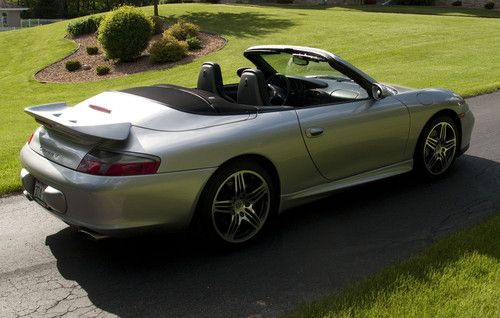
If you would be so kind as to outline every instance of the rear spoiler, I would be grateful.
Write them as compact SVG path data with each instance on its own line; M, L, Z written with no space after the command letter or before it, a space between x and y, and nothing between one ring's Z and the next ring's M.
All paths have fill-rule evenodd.
M75 136L96 139L123 140L128 138L130 131L131 123L129 122L102 124L93 125L81 124L78 123L78 118L71 120L60 118L64 111L70 107L65 103L52 103L43 105L28 107L24 109L26 113L35 118L35 120L49 129L51 129Z

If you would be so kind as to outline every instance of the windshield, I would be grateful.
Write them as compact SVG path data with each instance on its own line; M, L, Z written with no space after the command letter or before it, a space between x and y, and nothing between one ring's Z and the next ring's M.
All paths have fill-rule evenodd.
M281 52L282 53L266 53L259 55L279 73L288 76L316 77L320 78L324 77L327 78L348 79L348 77L333 68L325 59L310 55L302 54L293 54Z

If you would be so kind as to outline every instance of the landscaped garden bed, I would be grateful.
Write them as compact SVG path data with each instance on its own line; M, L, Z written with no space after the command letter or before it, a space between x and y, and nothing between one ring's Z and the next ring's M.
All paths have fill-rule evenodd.
M197 50L189 51L187 56L178 62L168 63L150 63L148 49L156 41L161 38L161 34L153 36L148 47L139 58L134 61L128 62L118 62L116 63L112 60L106 60L103 50L99 47L95 34L81 36L73 39L79 46L73 53L61 60L41 70L35 74L35 78L39 81L44 82L76 82L91 81L127 75L151 70L155 70L169 68L175 65L189 62L196 58L218 50L224 46L226 41L223 37L216 35L203 32L200 32L199 37L202 44L202 48ZM75 71L69 72L65 67L65 63L70 60L79 60L82 66L89 65L90 69L81 68ZM110 69L110 73L103 75L96 75L96 68L100 65L107 65ZM100 51L95 55L89 55L85 49L92 46L98 46Z

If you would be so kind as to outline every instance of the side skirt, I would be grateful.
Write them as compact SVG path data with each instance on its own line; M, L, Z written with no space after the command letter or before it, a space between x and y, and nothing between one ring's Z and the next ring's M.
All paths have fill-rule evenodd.
M281 196L280 212L293 207L299 205L318 199L325 196L334 191L374 181L405 173L411 171L413 168L413 159L401 162L374 170L362 173L342 179L322 184L303 190L294 193Z

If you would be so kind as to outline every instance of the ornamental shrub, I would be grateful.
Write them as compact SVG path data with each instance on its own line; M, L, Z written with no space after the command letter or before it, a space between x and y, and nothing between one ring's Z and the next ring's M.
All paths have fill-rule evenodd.
M164 33L164 34L171 35L177 39L183 41L187 40L187 38L193 37L197 37L199 33L200 29L199 26L193 23L188 22L181 20L176 23L168 28Z
M96 74L100 76L108 74L110 72L110 68L106 65L98 65L96 68Z
M121 61L131 61L138 57L147 47L153 31L153 21L143 13L140 9L129 6L123 6L110 12L102 21L98 30L98 40L105 51L108 58L113 59L118 59Z
M95 33L97 31L102 20L102 16L90 16L85 18L74 21L68 24L67 31L71 36L75 37L87 34Z
M495 3L491 1L486 3L485 2L484 7L486 9L493 9L495 7Z
M189 50L196 50L201 48L202 47L201 40L197 37L188 37L186 41Z
M462 1L460 0L458 0L453 2L450 4L453 6L462 6Z
M96 46L87 46L86 49L87 54L91 55L95 55L98 54L98 47Z
M151 16L151 18L153 22L153 33L154 35L161 34L164 30L165 22L163 17L155 16Z
M152 63L156 63L175 62L180 60L187 55L188 45L185 41L181 41L170 35L164 35L164 37L153 44L149 50L150 56L150 60Z
M69 60L65 62L65 67L69 72L75 71L81 68L81 64L80 61L76 60Z

